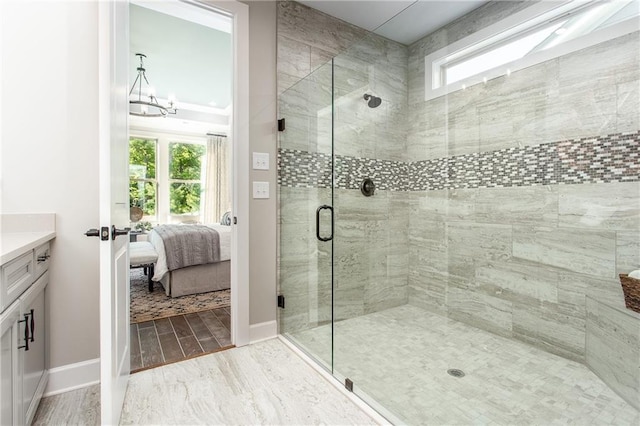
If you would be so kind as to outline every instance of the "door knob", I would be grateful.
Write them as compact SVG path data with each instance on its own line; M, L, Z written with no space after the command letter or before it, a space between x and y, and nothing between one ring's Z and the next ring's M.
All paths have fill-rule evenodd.
M90 229L83 234L87 236L88 237L99 237L100 235L100 231L97 229L93 228L91 229Z
M85 232L85 235L89 237L100 237L101 241L105 241L109 240L109 228L107 227L102 227L100 230L93 228Z
M127 227L123 229L119 229L114 226L116 225L112 225L111 232L111 236L114 241L117 236L129 235L128 234L131 230L132 229Z

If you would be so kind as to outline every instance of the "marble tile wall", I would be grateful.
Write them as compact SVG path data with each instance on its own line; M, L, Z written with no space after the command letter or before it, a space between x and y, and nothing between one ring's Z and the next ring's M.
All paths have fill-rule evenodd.
M295 2L281 1L278 10L278 80L279 90L278 115L286 119L286 131L279 135L279 148L363 158L406 162L407 68L407 50L405 46L368 32ZM299 57L310 52L322 45L326 54L324 63L299 68L298 64L311 59ZM382 99L381 105L375 108L368 107L363 95L372 94ZM322 23L323 28L318 28L318 23Z
M321 242L316 239L315 228L315 216L317 207L324 204L331 204L331 190L322 188L297 188L279 187L279 194L279 251L278 255L279 293L285 295L286 309L278 309L281 334L301 330L331 321L331 242Z
M282 93L344 51L366 36L367 31L358 27L332 17L295 1L278 1L277 26L278 61L277 66L278 94Z
M335 291L334 319L341 320L405 304L408 300L408 236L406 231L409 225L409 194L405 192L379 191L372 197L365 198L356 190L334 190L332 203L331 189L319 188L294 188L280 186L280 248L278 261L280 292L286 296L286 309L279 310L281 333L291 333L326 323L331 320L332 284ZM333 242L321 242L316 239L316 208L323 204L333 204L336 217ZM329 233L329 225L320 229L323 235ZM328 216L323 218L323 224L328 224ZM332 252L334 262L332 271Z
M634 33L436 99L424 102L424 56L526 6L525 2L491 2L476 11L409 46L407 154L412 160L409 173L410 190L416 191L410 201L410 222L409 303L499 334L522 340L554 353L584 362L586 357L588 318L588 297L618 309L625 309L618 275L640 267L640 159L638 94L640 90L640 32ZM637 355L627 360L637 369L640 365ZM600 320L615 321L611 316Z
M336 227L334 241L334 259L335 317L339 320L387 309L407 303L408 277L408 236L406 232L409 222L409 207L408 194L404 192L379 191L372 197L363 197L360 191L346 190L334 190L334 205L336 209Z
M596 299L588 297L586 305L587 309L586 340L586 363L599 377L635 408L640 410L640 331L638 327L640 320L640 314L624 309L616 309Z
M424 55L436 50L446 42L439 40L458 39L445 29L426 38L433 38L432 42L420 41L409 47L409 85L408 96L409 112L407 146L409 157L418 161L538 145L555 141L571 140L638 131L640 116L637 109L639 92L640 32L634 33L536 65L512 74L491 80L486 84L475 85L428 102L424 102Z
M639 267L640 215L640 187L637 181L574 185L547 185L524 187L433 190L410 193L409 254L409 303L440 314L507 336L528 342L546 350L576 360L585 362L586 298L590 297L619 309L625 309L618 275ZM633 361L640 369L640 359Z

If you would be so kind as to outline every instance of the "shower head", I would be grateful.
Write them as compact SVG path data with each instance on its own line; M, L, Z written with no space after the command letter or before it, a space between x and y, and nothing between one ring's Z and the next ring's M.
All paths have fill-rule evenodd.
M382 102L381 98L368 94L364 94L363 98L364 98L365 101L368 101L367 104L370 108L375 108L379 106Z

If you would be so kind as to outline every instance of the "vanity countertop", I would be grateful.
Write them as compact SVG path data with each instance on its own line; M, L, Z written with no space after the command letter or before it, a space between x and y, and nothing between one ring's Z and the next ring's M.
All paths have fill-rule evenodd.
M0 214L0 266L43 244L56 237L55 213L46 213L26 214Z
M12 232L0 234L0 265L4 264L52 239L55 237L55 231L40 231L38 232Z

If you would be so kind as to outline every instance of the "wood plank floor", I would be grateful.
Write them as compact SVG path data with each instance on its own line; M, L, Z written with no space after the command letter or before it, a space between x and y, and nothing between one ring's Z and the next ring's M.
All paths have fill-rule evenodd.
M210 310L140 323L131 325L131 371L135 372L175 362L232 347L230 335L230 308L219 308Z

